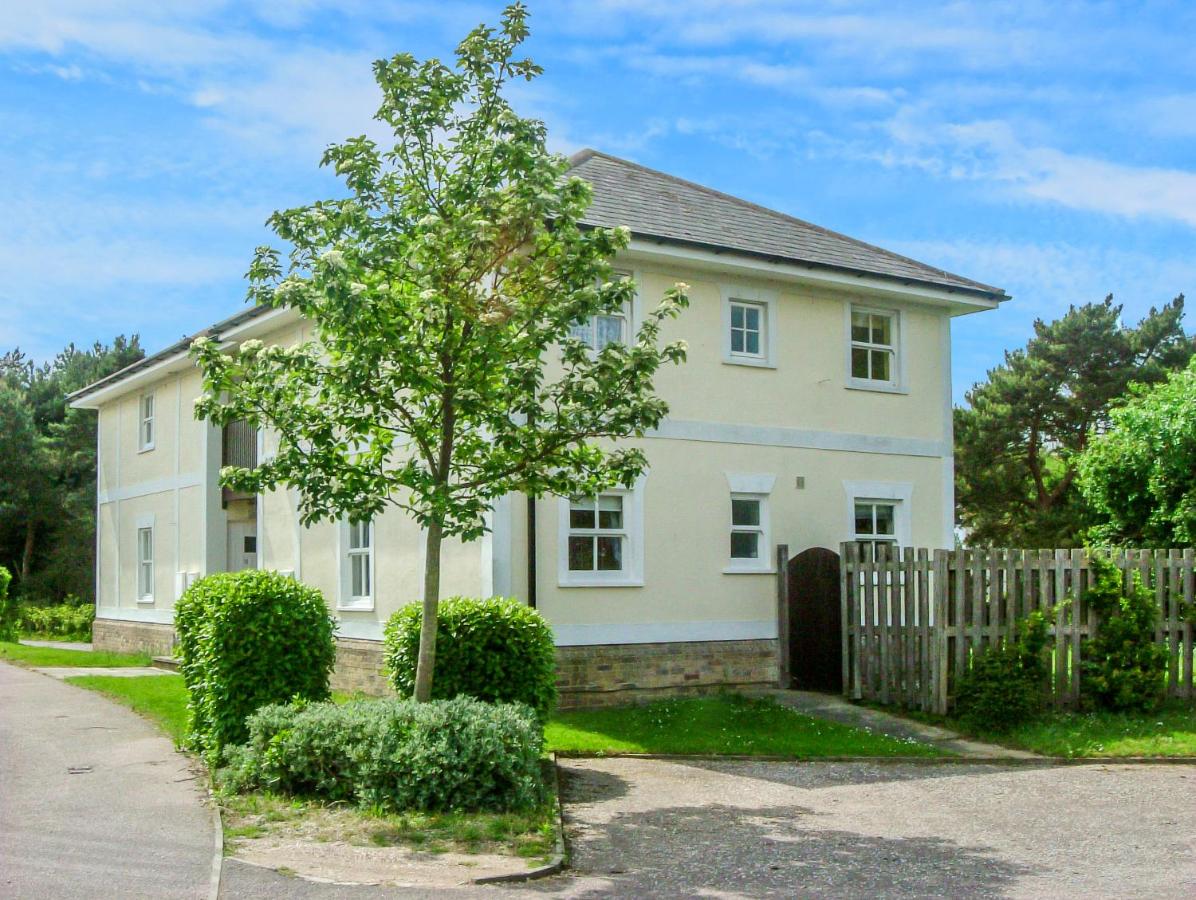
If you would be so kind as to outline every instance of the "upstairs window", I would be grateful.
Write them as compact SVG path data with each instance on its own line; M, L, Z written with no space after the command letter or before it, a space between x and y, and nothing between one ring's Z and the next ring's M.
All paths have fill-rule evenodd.
M153 393L141 395L139 402L139 450L143 451L152 450L155 444L155 397Z
M733 300L730 305L730 352L732 356L741 356L759 359L763 359L765 355L765 336L766 308L763 304Z
M570 329L571 336L581 341L593 350L598 351L613 343L627 342L629 332L630 310L626 307L617 313L605 313L592 316L588 319L574 323ZM627 272L616 272L613 279L620 282L630 280L632 276Z
M897 337L898 317L895 312L852 307L850 331L850 375L853 382L862 386L881 386L896 387L898 380Z

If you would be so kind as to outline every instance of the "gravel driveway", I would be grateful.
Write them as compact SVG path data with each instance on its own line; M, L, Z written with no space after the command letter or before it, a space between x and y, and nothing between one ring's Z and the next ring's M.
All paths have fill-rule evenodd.
M1077 897L1196 898L1196 765L1018 766L744 762L691 763L654 760L564 760L562 767L573 853L574 880L545 883L538 890L582 897Z

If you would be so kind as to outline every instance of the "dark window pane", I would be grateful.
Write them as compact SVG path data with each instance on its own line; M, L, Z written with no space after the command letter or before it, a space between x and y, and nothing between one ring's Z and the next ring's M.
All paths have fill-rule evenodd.
M760 351L760 336L758 331L748 331L745 335L745 348L744 352L754 355L759 355Z
M852 367L852 377L860 379L867 379L869 376L868 361L868 351L863 349L853 348L851 353Z
M890 354L886 351L872 351L872 366L871 379L882 381L890 381Z
M744 328L745 307L738 305L731 305L731 326L736 329L740 329Z
M856 504L854 513L856 534L873 534L872 509L871 505L863 504Z
M737 559L757 559L759 555L759 534L755 532L731 532L731 557Z
M884 345L891 345L891 320L886 316L871 316L871 337L872 343Z
M876 504L876 533L882 535L894 535L894 506L887 504Z
M244 536L243 552L247 554L253 554L257 552L257 543L256 536Z
M568 541L569 569L573 571L592 571L594 567L593 538L572 536Z
M599 536L597 540L597 570L602 571L622 571L622 537Z
M760 504L759 500L743 499L732 499L732 525L747 526L758 526L760 522Z
M570 512L570 527L573 529L591 528L595 527L595 514L593 508L587 509L580 509L575 507L571 507Z
M740 353L744 352L744 332L741 330L732 329L731 334L731 352Z
M745 307L744 311L745 315L745 327L749 330L756 331L760 331L760 311L759 307Z
M853 341L867 342L869 337L869 319L868 314L853 312L852 317L851 335Z

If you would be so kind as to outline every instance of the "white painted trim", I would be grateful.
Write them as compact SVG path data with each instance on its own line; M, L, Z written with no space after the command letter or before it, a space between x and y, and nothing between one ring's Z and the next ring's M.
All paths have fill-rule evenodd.
M573 572L568 569L569 498L558 498L558 586L563 588L624 587L642 587L644 583L644 487L646 476L642 476L632 489L614 488L601 492L605 494L618 494L624 497L625 530L627 534L625 552L625 569L620 572Z
M117 621L126 621L163 624L173 624L173 608L145 608L109 607L99 607L97 611L97 620L103 619Z
M722 319L722 360L724 364L773 369L777 368L776 344L777 322L777 291L740 284L720 284ZM763 308L762 323L762 354L758 356L733 353L731 347L731 309L733 301L759 305Z
M94 500L94 509L95 532L94 536L95 570L93 574L94 593L93 604L97 611L101 602L102 580L102 547L101 538L104 528L104 524L102 520L100 497L100 487L103 476L104 458L102 452L103 436L102 411L97 410L96 419L96 492Z
M951 451L944 455L942 466L942 495L943 529L941 548L952 549L955 544L954 427L953 429L952 357L951 319L944 315L940 322L940 364L942 371L943 444Z
M192 487L202 486L204 482L202 473L188 473L122 486L98 494L98 502L102 504L138 498L154 494L166 493Z
M266 568L265 549L266 545L264 528L265 516L264 508L266 497L264 493L259 493L254 498L254 533L256 551L255 558L256 568L260 570ZM255 434L256 458L260 465L264 458L265 442L264 428L258 427Z
M659 427L646 436L652 438L795 448L938 458L951 453L940 441L923 439L813 430L774 426L744 425L714 422L666 419Z
M489 563L487 568L486 557L486 544L483 545L483 588L488 587L484 582L489 581L488 589L490 596L508 597L512 595L512 499L514 495L508 494L495 499L491 514L491 530L483 540L489 544Z
M776 477L773 473L740 473L724 472L731 493L746 494L768 495L772 492Z
M771 261L737 254L733 251L718 251L684 247L664 242L634 238L620 256L630 260L725 273L735 276L764 278L780 282L836 289L849 289L856 295L869 295L888 300L901 299L947 308L951 316L998 308L1000 301L949 288L901 282L894 279L822 269L816 266L782 261Z
M181 376L176 376L175 382L176 404L173 471L175 482L173 493L174 541L174 566L176 570L176 586L174 599L178 600L186 586L185 572L181 572L181 506L180 489L178 485L181 472L182 412ZM179 574L183 575L181 589L179 582Z
M384 637L385 624L374 620L353 620L337 619L335 630L335 636L351 639L382 641Z
M575 646L720 641L772 639L777 638L777 622L773 619L761 620L735 621L667 622L600 624L552 624L556 646Z
M845 321L844 350L845 358L845 386L849 389L883 393L908 394L909 390L906 375L906 360L907 356L903 312L898 308L881 307L848 299L844 301ZM888 382L857 378L852 375L852 313L856 310L861 312L893 317L893 340L895 378Z
M159 380L166 375L195 368L195 363L191 360L188 347L113 382L70 403L71 408L84 409L96 409L102 404ZM287 320L299 318L299 314L291 308L271 310L217 335L222 342L226 343L255 336L287 324Z
M912 497L915 485L909 482L861 481L846 480L842 482L846 497L846 536L843 540L850 540L855 536L854 519L855 512L854 505L857 500L865 501L869 500L892 501L897 505L894 511L896 540L899 546L912 546Z

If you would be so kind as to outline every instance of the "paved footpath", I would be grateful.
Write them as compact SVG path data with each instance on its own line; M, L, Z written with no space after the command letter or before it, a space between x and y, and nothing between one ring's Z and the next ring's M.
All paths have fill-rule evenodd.
M11 665L0 663L0 898L203 898L209 896L215 836L211 814L201 801L200 787L188 762L148 721L100 696Z

